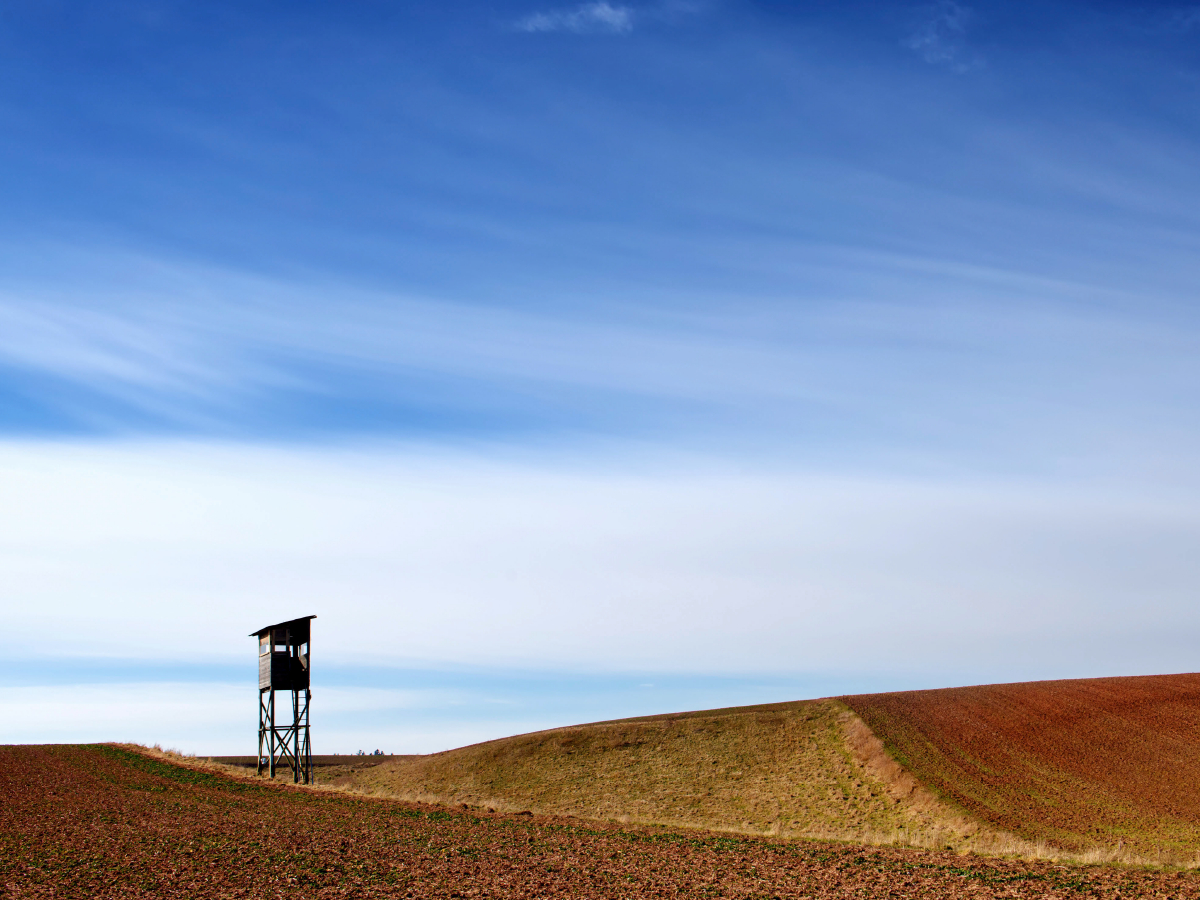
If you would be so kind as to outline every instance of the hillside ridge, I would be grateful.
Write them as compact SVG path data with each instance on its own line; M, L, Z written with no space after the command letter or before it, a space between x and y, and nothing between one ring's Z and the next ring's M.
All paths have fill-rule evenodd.
M320 780L342 789L419 801L624 822L775 835L1093 860L1200 862L1200 788L1186 783L1186 773L1200 766L1200 674L1034 682L847 696L626 718L550 729L391 762L363 771L325 769Z
M330 786L416 801L642 824L656 824L778 836L836 839L862 843L964 848L984 845L1011 849L1013 838L981 826L935 798L895 766L888 767L882 747L857 716L835 697L814 700L638 717L557 728L499 739L357 771L322 770L318 778Z

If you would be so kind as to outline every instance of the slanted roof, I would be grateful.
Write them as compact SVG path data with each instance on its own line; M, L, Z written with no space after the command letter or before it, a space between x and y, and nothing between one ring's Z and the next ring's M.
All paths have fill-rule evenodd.
M295 625L299 623L303 623L303 627L292 629L297 632L307 632L309 620L317 618L315 614L267 626L252 633L248 636L259 637L275 629L284 628Z

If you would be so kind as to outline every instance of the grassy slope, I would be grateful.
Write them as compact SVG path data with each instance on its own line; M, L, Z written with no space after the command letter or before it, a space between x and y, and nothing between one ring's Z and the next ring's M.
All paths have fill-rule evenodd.
M1081 851L1101 845L1155 858L1188 858L1200 844L1200 674L1028 683L861 696L844 698L884 743L891 755L938 795L995 826L1027 838Z
M340 787L432 802L747 832L1024 853L1046 844L1088 859L1194 861L1200 839L1200 675L1036 683L871 695L659 716L561 728L398 761L363 771L327 771L319 777Z
M702 827L771 834L817 836L873 841L901 840L922 845L944 844L947 833L937 811L912 802L913 785L899 785L848 744L846 729L855 719L838 700L822 700L651 717L570 727L514 737L383 765L363 772L329 772L322 779L339 786L417 800L635 822Z

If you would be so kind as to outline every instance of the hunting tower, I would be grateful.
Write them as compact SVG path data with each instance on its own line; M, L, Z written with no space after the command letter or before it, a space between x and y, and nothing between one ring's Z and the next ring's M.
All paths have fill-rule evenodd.
M257 774L268 765L270 777L274 778L277 764L292 767L294 783L311 783L312 765L309 719L311 647L310 641L311 623L315 615L296 619L265 627L250 635L258 638L259 682L259 717ZM290 693L291 705L290 723L276 724L276 691Z

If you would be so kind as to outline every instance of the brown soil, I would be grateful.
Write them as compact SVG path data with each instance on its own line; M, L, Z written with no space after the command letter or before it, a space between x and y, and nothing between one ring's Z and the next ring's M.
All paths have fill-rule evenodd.
M1057 681L842 697L882 741L893 758L934 793L994 826L1031 840L1082 851L1098 846L1155 859L1195 859L1200 838L1200 674Z
M120 898L365 898L667 898L671 897L776 898L1102 898L1155 897L1200 898L1200 874L981 859L943 852L878 848L583 823L570 818L496 814L369 799L226 776L113 747L0 747L0 897L116 900Z

